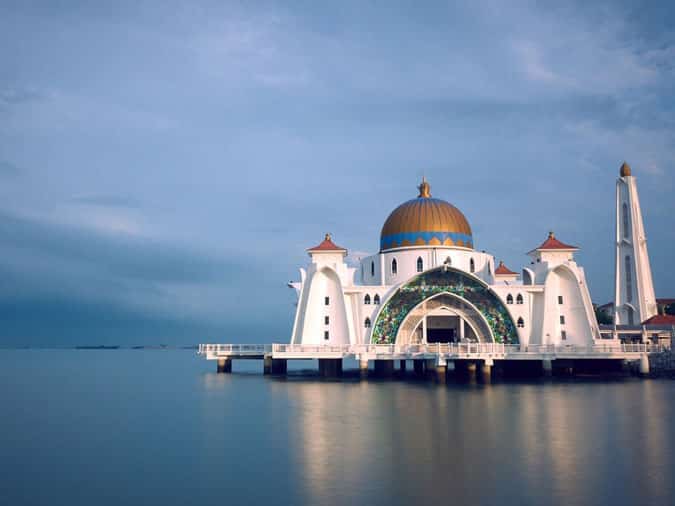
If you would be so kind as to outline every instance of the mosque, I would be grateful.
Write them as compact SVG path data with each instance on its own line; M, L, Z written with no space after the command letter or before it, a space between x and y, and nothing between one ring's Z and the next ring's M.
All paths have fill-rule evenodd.
M579 247L568 244L550 232L540 245L529 251L530 263L517 272L511 270L491 254L475 250L472 229L465 215L449 202L432 196L430 184L423 177L417 197L403 203L391 212L381 230L379 252L361 259L355 268L346 262L347 249L336 245L328 233L321 243L307 250L311 260L307 268L300 268L300 281L288 284L297 291L298 301L290 344L315 345L386 344L398 345L461 342L478 342L529 345L591 345L602 338L583 269L574 259ZM616 269L614 313L615 324L639 324L656 315L657 310L636 183L629 166L623 163L617 182L616 205Z

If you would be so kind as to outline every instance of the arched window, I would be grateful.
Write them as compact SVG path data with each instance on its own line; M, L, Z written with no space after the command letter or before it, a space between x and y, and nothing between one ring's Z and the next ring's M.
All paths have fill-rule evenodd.
M396 275L397 273L397 260L394 258L391 263L391 273L392 275Z
M373 300L373 304L378 305L380 304L380 298L379 294L375 294Z
M423 272L423 261L421 257L418 257L417 262L417 272Z
M370 318L367 317L364 322L364 327L366 328L370 328L371 326L371 322Z
M517 327L520 328L524 328L524 321L522 317L519 317L517 321Z
M375 273L375 265L373 260L371 263L371 277L374 277Z
M623 237L628 239L629 235L629 224L628 207L626 203L624 203L622 207L623 213Z
M506 298L506 303L509 304L513 304L513 296L510 294L508 294Z
M488 271L488 275L491 275L492 274L491 267L490 263L488 261L487 267Z
M516 304L522 305L523 303L523 298L522 294L518 294L516 298Z
M630 256L626 255L625 258L625 267L626 289L626 299L628 302L632 302L632 276L631 261Z
M634 325L634 312L632 307L627 307L626 309L628 320L628 325Z
M452 262L450 257L449 256L447 257L446 258L444 263L449 266L452 265Z
M475 262L473 258L471 258L470 261L470 272L473 273L475 272Z
M366 305L370 305L371 303L371 299L369 294L366 294L364 298L364 304Z

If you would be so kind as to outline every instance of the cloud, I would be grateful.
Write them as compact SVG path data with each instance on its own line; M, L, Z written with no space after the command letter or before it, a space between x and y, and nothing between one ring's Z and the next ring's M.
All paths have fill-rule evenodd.
M137 209L141 207L140 201L134 197L118 195L107 195L103 194L101 195L90 195L72 198L71 202L88 206L122 208L130 208Z

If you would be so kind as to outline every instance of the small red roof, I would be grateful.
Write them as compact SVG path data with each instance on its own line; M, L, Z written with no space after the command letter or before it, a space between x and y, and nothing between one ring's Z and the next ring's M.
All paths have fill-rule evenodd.
M318 245L314 247L307 250L309 252L322 251L326 252L331 251L335 251L346 252L346 249L338 246L332 242L330 234L326 234L324 240Z
M533 251L546 250L578 250L579 248L575 246L568 245L556 239L553 232L549 232L549 235L545 242Z
M653 316L645 321L644 320L643 325L675 325L675 315L671 315L663 314L665 315L658 314Z
M504 265L503 261L500 261L499 265L495 270L495 275L517 275L517 273L512 271L509 269Z

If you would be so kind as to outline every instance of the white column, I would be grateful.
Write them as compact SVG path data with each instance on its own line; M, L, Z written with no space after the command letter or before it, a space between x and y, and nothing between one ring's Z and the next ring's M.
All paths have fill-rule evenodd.
M465 324L464 320L460 315L459 320L459 328L460 340L463 340L465 336Z
M423 318L422 324L423 332L423 342L426 343L427 343L427 318L426 314Z

